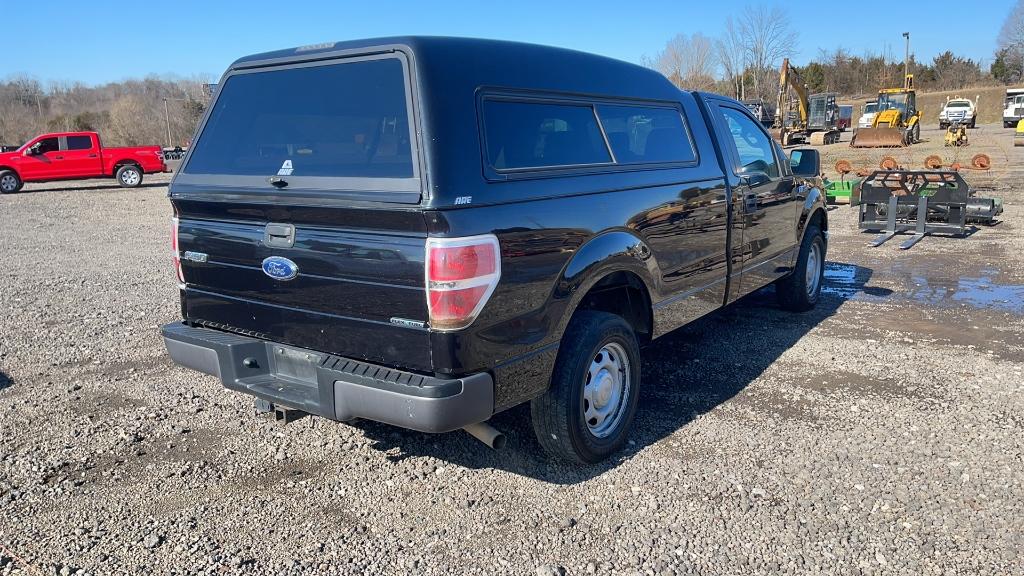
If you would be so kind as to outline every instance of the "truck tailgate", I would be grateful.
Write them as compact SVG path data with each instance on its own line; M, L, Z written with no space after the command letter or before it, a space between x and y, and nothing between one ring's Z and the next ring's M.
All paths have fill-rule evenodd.
M431 371L429 336L425 328L416 325L427 321L424 275L425 220L421 212L413 210L379 210L331 207L308 208L174 200L178 215L178 244L185 281L185 317L191 322L309 349L421 371ZM263 260L273 256L286 258L295 264L298 273L290 280L275 279L263 271ZM294 243L290 248L270 246L266 239L268 222L294 226Z

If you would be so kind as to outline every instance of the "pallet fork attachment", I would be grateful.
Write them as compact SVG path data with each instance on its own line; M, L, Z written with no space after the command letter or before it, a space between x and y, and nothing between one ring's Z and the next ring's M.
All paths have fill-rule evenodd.
M905 250L911 248L927 235L946 232L962 238L968 234L968 221L992 223L1001 210L1001 204L996 199L975 197L974 192L958 172L938 170L880 170L872 173L861 182L858 224L861 230L883 233L869 242L869 246L878 247L902 232L913 232L912 236L900 244L900 249Z

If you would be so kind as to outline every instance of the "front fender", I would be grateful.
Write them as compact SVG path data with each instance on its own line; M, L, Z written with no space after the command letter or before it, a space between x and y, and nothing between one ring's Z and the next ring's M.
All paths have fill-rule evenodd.
M817 185L803 184L805 194L798 223L797 236L798 244L802 242L807 225L816 211L821 211L823 224L823 231L827 229L827 208L825 200L825 195L820 186Z

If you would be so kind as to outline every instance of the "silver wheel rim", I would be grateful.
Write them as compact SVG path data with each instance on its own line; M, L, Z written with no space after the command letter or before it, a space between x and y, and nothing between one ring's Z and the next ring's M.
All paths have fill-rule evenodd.
M129 185L134 185L138 183L140 178L139 174L136 170L132 169L128 169L124 171L123 170L121 178L122 182Z
M805 284L808 296L813 298L817 292L819 282L821 275L821 256L819 244L812 241L807 259L805 274Z
M583 394L583 415L591 434L598 438L604 438L614 433L623 419L630 390L630 370L628 357L623 346L617 343L609 343L604 345L591 361L587 374Z
M0 181L0 188L5 192L13 192L17 185L17 181L14 176L9 174L4 176Z

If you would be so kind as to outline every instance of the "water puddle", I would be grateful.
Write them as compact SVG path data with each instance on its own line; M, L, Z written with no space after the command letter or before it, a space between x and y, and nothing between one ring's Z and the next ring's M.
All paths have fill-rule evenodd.
M854 298L861 299L882 299L892 295L893 291L889 289L867 285L872 275L872 270L851 264L832 262L826 262L824 274L825 280L821 289L823 293L835 296L847 300Z
M961 278L952 282L935 280L917 276L913 277L914 288L910 298L915 300L938 305L949 303L962 304L981 309L993 309L1024 315L1024 285L1015 285L999 284L993 281L994 272L984 276L975 278Z
M908 270L898 264L883 274L891 281L895 281L899 287L895 290L867 285L875 273L870 269L847 263L827 262L825 269L825 282L822 287L823 293L847 300L879 301L894 298L911 300L935 306L968 306L979 309L989 309L1024 315L1024 285L1010 284L1001 284L996 281L998 270L991 268L982 269L980 277L938 278L922 274L920 270Z

